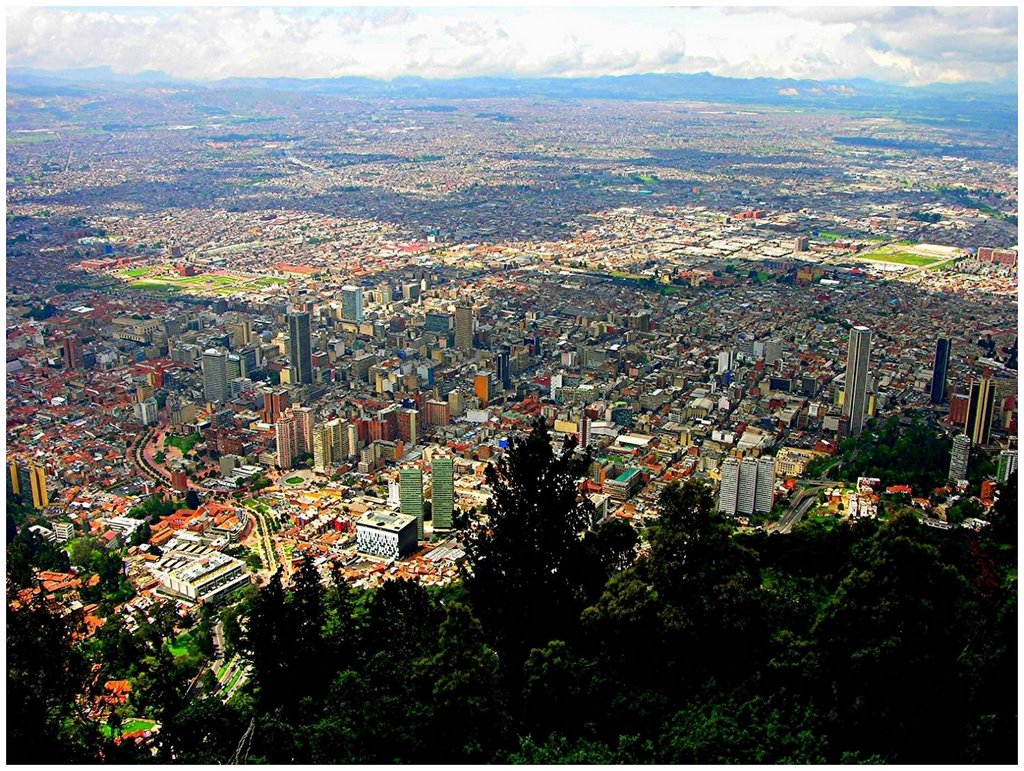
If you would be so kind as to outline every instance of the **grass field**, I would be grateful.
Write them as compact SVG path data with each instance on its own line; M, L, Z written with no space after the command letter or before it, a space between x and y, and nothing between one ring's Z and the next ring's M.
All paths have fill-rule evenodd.
M907 265L918 267L923 267L939 261L939 258L919 254L902 249L897 249L889 247L885 247L866 253L857 255L857 259Z
M173 446L179 449L183 455L188 453L201 440L201 436L198 432L185 436L171 435L165 441L165 445Z
M53 133L37 132L13 132L7 134L7 142L10 144L25 144L47 142L57 140L57 135Z
M195 276L182 276L167 273L165 268L150 267L120 271L118 275L127 281L130 287L150 292L169 294L183 292L203 296L228 296L250 289L256 290L286 283L284 279L266 276L254 277L212 274L208 273Z
M298 476L293 476L285 479L285 483L293 485L302 483L304 481L302 477Z
M188 649L187 645L190 632L185 632L177 637L173 642L168 642L168 648L172 655L176 657L184 656L188 654Z

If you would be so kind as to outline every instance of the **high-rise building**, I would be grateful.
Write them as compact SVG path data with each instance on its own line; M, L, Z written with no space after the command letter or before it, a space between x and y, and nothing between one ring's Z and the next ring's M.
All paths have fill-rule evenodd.
M361 445L359 436L358 427L354 422L350 422L345 427L345 433L346 439L345 446L345 457L349 458L358 455Z
M496 374L501 386L505 390L511 390L512 384L510 365L510 352L506 348L497 353L495 358L496 370Z
M312 377L310 314L306 312L293 312L287 314L289 341L289 359L291 371L292 382L309 384L313 382Z
M987 445L990 440L990 436L994 402L994 390L992 386L991 370L986 368L980 381L972 382L970 386L965 427L965 431L974 446Z
M732 351L723 351L718 354L718 359L717 374L723 374L728 371L735 370L736 354Z
M758 465L758 459L751 457L740 460L740 471L737 498L737 514L749 515L753 514L756 504L756 496Z
M422 540L424 536L423 525L423 513L424 505L422 470L411 468L400 470L400 509L402 514L415 517L417 522L417 537Z
M315 414L313 408L307 407L295 407L290 410L295 415L296 421L296 442L297 454L301 455L306 454L311 454L313 451L313 431Z
M450 530L453 526L454 502L454 466L452 458L436 457L431 461L432 481L432 518L434 530Z
M770 513L774 505L775 482L775 463L772 457L760 457L758 461L755 500L755 511L763 513Z
M341 290L342 296L342 319L346 321L361 322L364 320L363 300L363 288L351 285L344 285Z
M294 413L290 410L278 417L275 428L276 434L277 464L280 469L291 469L295 458L299 453L298 446L298 420Z
M261 413L262 421L272 425L277 422L278 418L289 406L289 398L287 389L277 388L263 388L261 390L263 395L264 403Z
M442 313L428 312L425 317L424 331L447 335L450 330L452 320L450 315Z
M229 382L234 379L247 377L248 371L246 359L237 353L228 353L226 359L225 364L226 372L226 376Z
M79 370L84 368L82 346L79 337L74 334L68 334L63 341L63 359L64 367L69 370Z
M579 447L584 450L589 446L590 438L590 418L584 413L580 416L579 427Z
M418 441L418 422L419 414L418 410L412 409L400 409L396 411L397 425L397 434L399 439L403 442L409 445L415 445Z
M431 426L440 425L446 425L450 424L450 407L448 401L432 400L426 401L426 423Z
M158 409L156 400L153 396L133 405L133 410L135 416L143 426L147 426L156 422L158 417Z
M209 349L203 352L202 361L202 366L205 401L219 404L225 402L229 396L229 379L227 375L227 356L225 351L214 349Z
M475 378L474 385L476 395L480 401L480 406L485 407L489 404L490 390L491 374L488 372L477 373Z
M998 457L997 476L998 481L1002 484L1006 484L1010 475L1014 473L1017 469L1018 459L1018 451L1015 449L1007 449L1000 452Z
M970 455L971 441L967 435L959 434L954 438L952 447L948 478L952 481L956 481L967 479L967 475Z
M471 350L473 347L473 315L472 308L467 306L457 306L455 316L455 347L460 350Z
M44 509L49 504L45 472L42 466L27 461L11 460L10 467L11 491L26 503L30 502L35 509Z
M740 467L739 462L735 457L729 456L723 460L721 468L721 478L719 496L719 511L730 516L735 515L737 510L737 500L738 496Z
M780 340L776 339L768 339L764 345L764 358L766 366L773 366L776 362L782 358L782 345Z
M329 473L330 469L347 457L347 433L344 425L339 417L313 428L313 444L314 470L323 473Z
M933 375L930 392L930 400L932 404L942 404L946 401L947 378L951 347L951 338L939 338L937 341L933 367Z
M775 473L775 464L772 458L746 458L739 460L731 456L724 459L721 468L721 480L719 492L719 511L729 516L742 515L750 515L756 512L763 513L770 513L774 503Z
M252 322L247 319L241 319L235 327L233 332L234 344L239 348L249 345L252 341Z
M845 395L842 411L849 419L849 433L854 436L862 434L867 408L868 373L870 360L871 338L871 330L863 326L854 326L850 331L845 381Z

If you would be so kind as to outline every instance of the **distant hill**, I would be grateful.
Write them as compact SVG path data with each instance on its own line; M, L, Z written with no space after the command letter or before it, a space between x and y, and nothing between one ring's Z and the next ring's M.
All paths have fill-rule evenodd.
M116 73L106 67L72 70L8 69L7 91L17 94L74 93L68 89L113 89L124 87L178 86L205 89L265 89L371 98L443 99L448 100L512 97L563 99L618 99L636 101L693 101L806 108L821 108L884 113L927 122L952 122L1015 132L1017 121L1017 92L1015 80L993 84L938 84L920 87L903 87L865 79L825 81L795 79L719 77L709 73L685 74L653 74L568 78L547 77L539 78L477 77L446 80L402 77L388 81L359 77L321 78L230 78L212 81L187 81L154 71L125 75Z

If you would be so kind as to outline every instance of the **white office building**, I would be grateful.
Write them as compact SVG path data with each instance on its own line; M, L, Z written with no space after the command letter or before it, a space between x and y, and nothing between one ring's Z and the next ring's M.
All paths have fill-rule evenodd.
M762 513L771 513L774 501L775 477L775 463L772 457L761 457L758 461L755 502L755 511Z
M356 546L358 551L387 559L396 559L414 550L418 542L416 517L382 512L369 512L356 522Z
M721 479L719 495L719 511L730 516L735 516L737 508L737 496L739 480L739 463L736 458L731 456L724 459L721 469Z

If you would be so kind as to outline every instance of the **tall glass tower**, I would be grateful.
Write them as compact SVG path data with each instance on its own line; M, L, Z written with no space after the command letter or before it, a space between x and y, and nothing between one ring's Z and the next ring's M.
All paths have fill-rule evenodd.
M942 404L946 399L947 377L951 346L951 340L947 338L938 338L936 347L930 396L931 404Z
M854 326L851 330L849 340L843 414L849 417L849 433L855 436L863 432L867 405L867 389L871 342L871 330L863 326Z
M290 366L296 383L312 383L311 339L310 324L310 314L306 312L290 312L287 316L290 349L289 354Z

